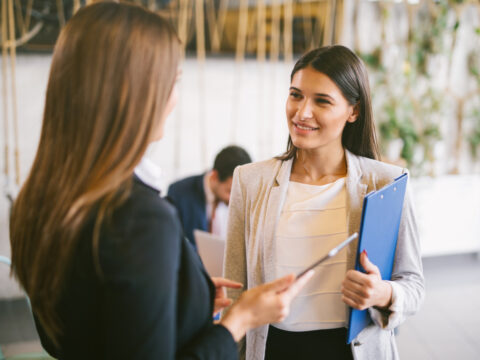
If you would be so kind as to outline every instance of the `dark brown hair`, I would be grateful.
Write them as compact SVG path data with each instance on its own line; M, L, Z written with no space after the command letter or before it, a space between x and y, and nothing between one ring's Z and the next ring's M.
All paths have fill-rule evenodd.
M138 6L109 2L99 2L79 10L61 32L54 51L47 90L42 130L36 157L28 177L14 205L10 222L10 233L12 252L12 271L29 296L36 315L50 338L57 344L63 326L54 310L79 239L78 234L91 216L96 215L92 241L95 261L99 273L98 246L100 226L107 215L127 197L134 168L141 159L159 124L175 81L180 53L179 41L169 23L161 17Z
M296 63L291 74L291 80L298 71L305 68L310 67L328 76L338 87L349 104L354 106L357 105L359 112L357 119L354 123L347 122L342 134L342 144L344 148L357 155L375 159L379 159L379 154L371 103L371 99L367 72L363 63L355 53L343 46L339 45L320 47L303 55ZM286 152L282 155L277 158L283 160L289 160L296 156L297 149L289 136Z

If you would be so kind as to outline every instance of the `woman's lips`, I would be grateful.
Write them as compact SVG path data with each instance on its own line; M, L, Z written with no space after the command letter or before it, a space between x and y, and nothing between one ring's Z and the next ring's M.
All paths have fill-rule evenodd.
M303 125L295 123L293 123L294 127L296 132L304 134L309 133L310 133L319 129L318 127L312 127L307 125Z

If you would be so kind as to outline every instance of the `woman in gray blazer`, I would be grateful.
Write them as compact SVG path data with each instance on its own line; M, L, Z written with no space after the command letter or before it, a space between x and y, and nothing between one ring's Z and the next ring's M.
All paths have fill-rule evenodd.
M362 61L350 50L342 46L332 46L313 50L298 60L292 72L290 91L286 106L289 135L287 151L277 158L238 167L234 173L231 197L225 265L225 277L246 284L250 288L273 280L287 270L295 273L307 259L319 256L318 250L331 239L340 234L342 238L359 231L363 199L368 192L381 188L408 170L378 161L378 153L367 73ZM416 222L409 191L407 187L391 281L383 281L376 266L369 261L366 253L361 253L360 260L366 273L353 270L358 242L353 242L335 262L316 269L315 277L290 306L294 308L286 322L265 326L249 331L240 353L248 359L398 359L393 330L409 316L417 311L424 297L424 283ZM348 307L368 310L374 322L365 328L350 345L346 346L346 329L348 325ZM229 296L236 300L240 295L239 290L229 290ZM286 240L281 237L285 233L294 234ZM298 194L308 194L306 203ZM313 212L308 206L317 206Z

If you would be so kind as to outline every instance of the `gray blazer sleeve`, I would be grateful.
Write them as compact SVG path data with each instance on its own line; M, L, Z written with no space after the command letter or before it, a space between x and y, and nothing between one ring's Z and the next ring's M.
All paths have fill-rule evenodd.
M225 278L239 282L244 285L243 289L227 289L227 296L236 302L244 289L248 288L247 279L246 251L245 238L245 229L247 225L245 219L245 206L246 200L240 174L240 168L238 167L234 170L232 188L230 197L227 234L227 238L224 261L224 274ZM245 350L245 339L242 339L239 343L240 358L244 358Z
M413 315L419 308L423 300L425 292L424 285L424 281L418 232L410 186L407 186L398 237L395 259L390 283L392 287L392 304L388 310L379 310L375 308L370 308L370 314L374 322L379 326L386 329L392 329L398 326L405 320L407 316Z

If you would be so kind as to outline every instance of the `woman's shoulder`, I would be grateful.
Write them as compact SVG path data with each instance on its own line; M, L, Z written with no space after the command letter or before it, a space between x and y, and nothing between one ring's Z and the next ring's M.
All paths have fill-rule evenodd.
M405 168L392 164L383 161L360 156L355 155L351 154L356 160L361 173L363 177L369 179L374 182L381 185L386 184L390 182L404 173L409 171Z
M275 158L271 158L266 160L250 163L243 165L237 167L236 171L240 174L242 178L248 178L252 177L256 178L263 177L270 177L276 173L281 165L282 161Z
M181 227L175 208L164 199L160 197L158 192L142 183L134 180L128 198L117 208L113 212L110 217L103 222L100 245L100 256L102 267L108 278L118 278L118 274L124 275L133 269L139 269L143 267L141 259L160 259L165 255L173 260L177 259L180 251ZM119 270L122 266L126 270Z
M128 198L118 207L114 211L110 222L111 228L129 236L137 232L139 227L144 228L144 233L150 230L161 231L168 233L178 231L178 221L175 207L166 200L160 197L159 192L135 178L132 183Z
M159 195L161 194L156 190L147 185L137 178L134 178L129 196L125 207L133 213L141 213L143 216L147 213L151 213L155 215L170 218L176 216L176 211L174 206Z

